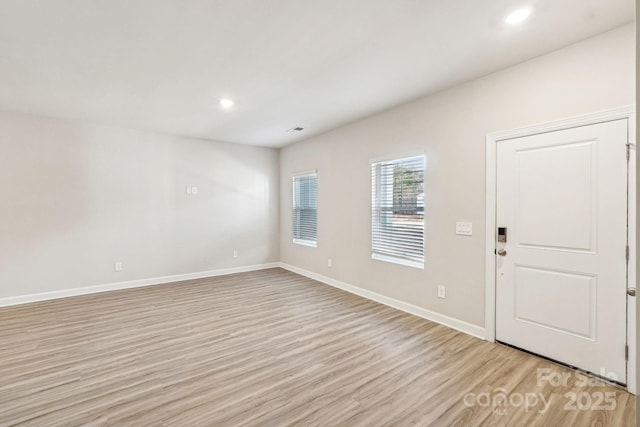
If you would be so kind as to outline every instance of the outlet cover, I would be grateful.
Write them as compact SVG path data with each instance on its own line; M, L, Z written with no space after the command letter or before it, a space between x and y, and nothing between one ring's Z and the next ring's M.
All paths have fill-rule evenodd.
M444 286L440 285L438 287L438 297L443 299L446 298L446 290Z

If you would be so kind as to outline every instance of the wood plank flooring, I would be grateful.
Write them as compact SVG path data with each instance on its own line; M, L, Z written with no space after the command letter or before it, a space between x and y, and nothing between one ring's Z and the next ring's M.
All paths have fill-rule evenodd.
M265 426L312 425L331 426L487 426L492 425L587 426L635 426L634 397L620 389L594 380L592 385L584 385L574 371L505 346L489 343L280 269L273 269L64 299L0 309L0 425L69 426L125 425L130 426ZM562 386L554 382L559 377L538 377L537 370L568 376Z

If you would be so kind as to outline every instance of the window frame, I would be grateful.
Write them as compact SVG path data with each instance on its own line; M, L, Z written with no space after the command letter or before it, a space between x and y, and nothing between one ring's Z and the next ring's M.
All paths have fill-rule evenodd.
M422 152L405 153L394 156L387 156L383 158L370 159L370 186L371 190L370 209L370 231L371 243L370 247L371 253L371 259L415 268L424 269L425 261L425 247L426 243L425 234L426 229L425 224L426 214L424 204L425 180L426 168L427 160L426 155L423 150ZM410 259L401 255L385 254L375 250L374 245L374 229L375 225L374 220L376 209L380 210L378 201L380 198L379 187L374 189L374 180L380 177L374 177L374 168L379 164L386 164L399 162L422 157L422 173L423 171L422 182L423 205L422 214L422 259L418 260Z
M291 207L292 217L291 221L292 243L304 246L313 247L317 247L317 233L318 229L317 224L317 214L318 210L317 203L317 195L318 175L317 170L311 170L307 171L292 173L291 185L292 193L292 203ZM303 239L295 236L295 218L294 213L296 210L296 179L303 178L306 177L315 177L316 185L316 199L315 203L316 205L315 212L316 210L315 225L315 240Z

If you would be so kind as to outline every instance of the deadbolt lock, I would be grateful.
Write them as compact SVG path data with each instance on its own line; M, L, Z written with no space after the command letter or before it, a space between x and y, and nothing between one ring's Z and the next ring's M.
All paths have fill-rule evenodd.
M507 242L507 228L505 227L498 227L497 240L498 242L502 242L503 243Z

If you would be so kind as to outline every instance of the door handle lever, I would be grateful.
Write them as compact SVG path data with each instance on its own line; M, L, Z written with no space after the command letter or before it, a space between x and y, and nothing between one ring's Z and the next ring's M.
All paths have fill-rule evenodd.
M499 249L497 252L497 254L501 256L505 256L507 253L508 252L504 249Z
M635 298L636 294L636 288L632 287L633 288L627 288L627 294L630 296L634 296Z

